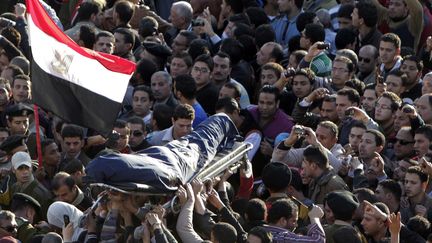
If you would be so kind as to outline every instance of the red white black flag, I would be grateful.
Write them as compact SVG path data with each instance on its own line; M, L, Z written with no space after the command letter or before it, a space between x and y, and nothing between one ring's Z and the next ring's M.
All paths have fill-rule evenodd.
M38 0L26 0L30 41L32 52L32 94L35 104L55 114L69 122L91 128L105 135L111 132L112 126L121 108L123 99L127 89L128 82L135 69L135 64L119 57L93 51L79 46L59 29L44 10Z

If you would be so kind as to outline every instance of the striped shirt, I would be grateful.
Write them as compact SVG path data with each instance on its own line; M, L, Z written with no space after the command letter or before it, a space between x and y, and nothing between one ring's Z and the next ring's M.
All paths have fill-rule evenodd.
M316 224L314 223L309 226L309 228L308 232L306 236L302 235L299 235L289 231L286 229L274 226L266 225L264 227L266 231L271 233L273 237L273 242L276 243L293 243L291 242L300 243L325 243L326 237L325 239L325 234L323 230Z

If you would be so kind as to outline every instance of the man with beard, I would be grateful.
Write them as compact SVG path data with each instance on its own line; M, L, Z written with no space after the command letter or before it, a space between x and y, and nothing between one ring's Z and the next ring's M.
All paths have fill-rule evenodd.
M400 57L401 41L398 35L391 33L386 33L381 38L379 49L379 56L381 63L379 70L384 79L385 80L389 72L393 70L398 69L401 65L402 58Z
M106 53L108 54L112 54L114 51L115 42L115 38L113 34L107 31L101 31L96 35L96 39L93 48L93 50L100 52Z
M375 195L379 201L385 204L389 207L390 213L397 213L400 209L400 201L402 194L402 190L401 186L397 181L389 179L380 182L377 187L375 191Z
M373 83L366 85L363 95L361 98L361 105L363 109L367 114L369 117L373 118L375 115L375 110L376 102L378 98L378 96L375 89L375 84L371 84Z
M134 56L132 52L132 50L135 44L135 37L132 31L126 28L117 28L114 32L115 41L114 52L113 54L122 58L124 58L133 62L135 62L136 61Z
M404 57L400 70L406 74L408 78L407 82L404 84L405 88L404 92L400 96L402 99L407 98L413 101L422 95L422 84L420 83L421 75L422 77L423 64L417 56L409 55Z
M372 1L375 5L378 11L378 24L387 24L389 28L388 32L394 33L394 34L399 36L401 41L402 46L409 47L413 49L413 50L417 50L424 24L423 15L423 7L419 1L403 0L391 0L386 8L377 1ZM380 47L381 50L381 44Z

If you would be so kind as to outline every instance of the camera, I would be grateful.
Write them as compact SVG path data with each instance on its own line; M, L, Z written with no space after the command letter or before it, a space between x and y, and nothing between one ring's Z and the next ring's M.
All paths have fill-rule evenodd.
M330 44L328 43L324 43L323 44L319 44L318 43L317 48L321 50L326 50L330 48Z
M200 27L205 25L205 23L203 19L196 19L192 20L192 24L191 22L192 27Z
M377 83L382 84L384 83L384 79L383 76L379 75L376 77L376 79Z
M305 134L305 130L304 129L300 127L296 127L295 129L294 127L294 133L300 136L304 136Z
M296 74L296 70L292 68L288 68L284 73L284 75L286 78L294 76Z
M352 117L355 115L355 110L353 109L349 109L345 111L345 116Z

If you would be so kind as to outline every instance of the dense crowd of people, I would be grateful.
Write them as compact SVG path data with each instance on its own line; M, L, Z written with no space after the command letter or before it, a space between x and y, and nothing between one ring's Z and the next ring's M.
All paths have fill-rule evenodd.
M32 85L39 82L31 75L32 54L38 46L31 46L26 17L27 9L24 1L0 1L0 242L200 242L227 243L312 242L316 243L377 242L432 242L432 126L432 1L424 0L198 0L183 1L163 0L39 0L57 27L83 48L118 56L136 64L111 134L105 137L93 129L73 124L40 107L33 106ZM246 142L254 146L247 154L248 160L236 171L229 170L212 180L194 180L182 185L176 184L177 191L168 195L146 195L90 186L85 169L106 166L97 157L113 154L141 154L153 146L164 146L204 127L210 116L225 112ZM162 205L176 197L179 214ZM131 175L130 182L141 181ZM42 152L38 158L38 145Z

